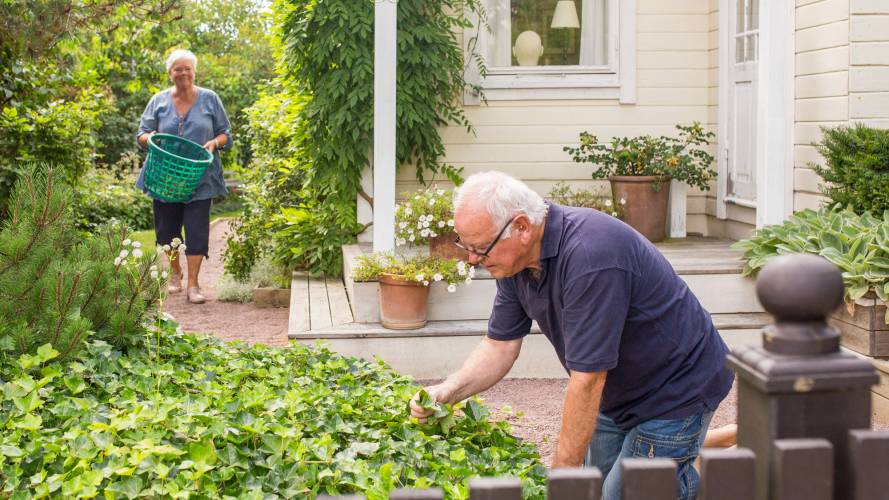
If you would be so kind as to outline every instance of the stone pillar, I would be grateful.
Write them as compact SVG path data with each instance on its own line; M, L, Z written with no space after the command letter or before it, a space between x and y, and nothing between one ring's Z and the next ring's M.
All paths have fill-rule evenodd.
M764 308L774 316L775 323L762 330L762 347L746 346L735 350L728 358L728 365L738 373L738 446L752 450L756 455L757 500L767 500L771 482L770 474L774 439L823 438L833 444L835 469L835 499L850 498L852 477L846 455L849 429L870 429L871 403L870 387L879 380L870 362L839 351L839 331L826 324L826 317L843 303L844 288L840 271L826 259L812 255L788 255L774 258L762 271L757 281L757 295Z

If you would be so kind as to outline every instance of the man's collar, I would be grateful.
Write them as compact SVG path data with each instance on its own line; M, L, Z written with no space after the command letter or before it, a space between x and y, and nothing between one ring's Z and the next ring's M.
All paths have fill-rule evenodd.
M541 247L540 260L548 259L558 255L561 243L564 221L564 214L563 207L555 203L547 202L548 210L545 221L544 232Z

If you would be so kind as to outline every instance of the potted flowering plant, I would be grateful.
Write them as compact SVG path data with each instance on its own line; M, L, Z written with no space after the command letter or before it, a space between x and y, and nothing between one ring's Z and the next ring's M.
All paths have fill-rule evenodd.
M430 285L436 282L446 283L448 292L456 292L458 283L470 284L475 273L474 268L463 261L452 259L443 259L428 255L415 255L411 256L397 255L385 251L357 257L352 277L356 281L378 281L380 286L380 318L383 327L393 329L414 329L423 327L427 321L427 303Z
M626 198L616 198L598 194L591 189L572 189L566 182L559 182L551 189L547 195L548 199L558 204L575 207L594 209L617 218L621 218L623 209L626 204Z
M465 251L453 244L455 238L453 214L453 191L433 187L421 189L413 193L402 193L403 201L396 206L395 217L396 221L395 236L397 246L408 245L419 245L428 243L430 254L441 258L467 260L468 256Z
M580 146L563 148L577 163L591 163L599 167L592 172L592 179L609 179L614 197L627 200L623 220L652 241L659 241L665 238L666 218L669 190L660 189L673 178L703 190L709 190L709 182L717 174L711 167L714 158L705 149L715 137L714 133L705 131L699 122L687 126L677 125L679 137L654 137L647 135L633 137L613 138L609 143L600 142L596 136L585 132L580 133Z

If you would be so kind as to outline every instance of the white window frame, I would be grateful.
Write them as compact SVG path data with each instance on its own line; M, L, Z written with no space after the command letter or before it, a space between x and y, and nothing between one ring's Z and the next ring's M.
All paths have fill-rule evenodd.
M481 77L472 63L467 65L467 82L479 85L483 90L485 99L489 101L517 100L584 99L618 99L620 103L636 103L636 0L605 0L608 14L608 65L594 66L488 67L486 77ZM491 36L486 28L479 29L477 24L464 30L464 53L468 55L472 43L477 43L476 52L484 55ZM478 97L467 93L464 99L465 104L478 104Z

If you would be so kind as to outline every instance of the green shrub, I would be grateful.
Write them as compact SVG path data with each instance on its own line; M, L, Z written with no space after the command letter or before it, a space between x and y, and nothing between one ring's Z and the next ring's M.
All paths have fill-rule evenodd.
M866 211L878 214L889 208L889 130L877 129L860 124L851 127L841 126L833 128L822 128L823 134L822 141L816 145L819 153L824 157L825 165L811 165L826 183L821 185L821 191L834 202L851 207L859 213Z
M78 229L91 233L101 226L110 222L117 221L135 231L153 228L153 211L151 199L134 185L135 179L131 176L118 178L106 170L94 169L82 178L76 190L73 206L75 223Z
M733 246L744 251L744 275L755 275L773 256L786 254L805 253L821 255L836 265L842 272L845 285L846 301L851 308L855 300L872 291L884 302L889 302L889 210L882 213L882 220L867 213L860 215L849 209L843 209L839 205L817 211L809 210L798 212L781 224L763 227L752 238L738 242ZM889 310L885 321L889 324Z
M253 285L248 282L241 281L224 272L217 282L215 288L217 299L224 302L234 302L247 303L253 301Z
M33 353L38 346L49 343L64 357L78 350L88 335L121 346L133 345L141 340L144 319L159 297L161 282L150 273L157 259L155 250L143 250L127 243L127 228L117 225L107 225L98 229L95 236L80 240L73 226L69 207L71 190L60 183L53 169L26 169L10 200L10 212L0 231L0 345L22 353Z
M200 498L313 498L318 494L361 494L376 500L386 499L395 487L441 487L449 499L467 499L467 483L472 476L517 476L523 478L525 498L545 498L544 469L534 448L511 435L508 422L488 422L489 410L473 399L461 409L446 407L426 425L409 419L408 400L420 388L410 379L391 370L385 363L340 356L322 347L270 348L184 334L168 322L158 331L156 355L144 351L122 352L103 342L91 341L80 357L61 366L47 363L54 353L45 348L35 357L7 361L0 366L0 414L4 415L0 437L0 495L5 497Z

